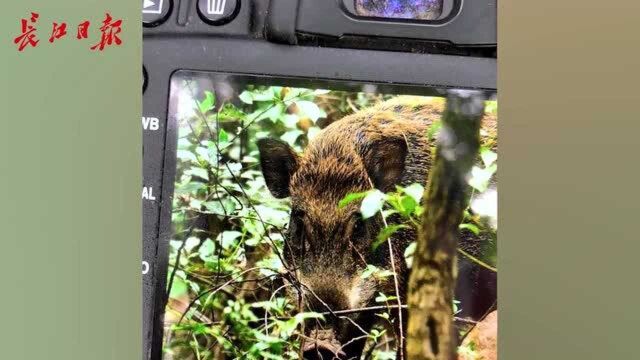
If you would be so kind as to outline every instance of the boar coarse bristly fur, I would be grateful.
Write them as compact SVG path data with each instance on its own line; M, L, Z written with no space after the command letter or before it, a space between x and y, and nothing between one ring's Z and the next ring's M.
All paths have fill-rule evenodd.
M348 194L366 191L374 187L384 192L393 191L396 185L404 186L414 183L425 183L431 160L431 146L427 134L428 127L440 118L443 107L441 103L423 97L399 96L373 107L357 112L331 124L312 140L302 154L298 154L284 142L272 139L263 139L258 142L262 171L269 190L277 198L290 197L292 210L284 254L289 267L295 270L302 289L306 310L320 312L355 309L376 305L374 298L380 291L391 297L395 292L392 276L381 282L373 277L364 279L361 275L368 263L391 271L391 261L388 246L382 245L373 250L372 245L384 225L381 215L363 221L357 201L339 209L338 202ZM317 328L312 323L306 331L305 357L321 359L323 353L342 358L359 358L366 339L354 340L374 324L374 313L353 313L340 318L330 316ZM405 296L408 271L402 256L405 248L417 235L411 229L394 234L392 241L401 299ZM391 216L387 222L398 221Z

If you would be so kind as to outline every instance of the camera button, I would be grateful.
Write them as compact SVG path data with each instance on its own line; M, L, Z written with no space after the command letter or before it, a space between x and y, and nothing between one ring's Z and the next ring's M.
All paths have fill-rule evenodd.
M197 8L199 14L203 21L209 24L218 26L226 24L233 20L237 15L240 8L240 0L198 0Z
M143 26L147 27L151 27L156 26L164 22L168 17L171 11L172 4L171 0L142 0L142 10Z

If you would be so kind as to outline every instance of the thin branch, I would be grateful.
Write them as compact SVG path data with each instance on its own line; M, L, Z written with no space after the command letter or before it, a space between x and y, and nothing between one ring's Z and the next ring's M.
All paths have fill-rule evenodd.
M318 313L324 316L325 315L332 315L336 316L341 315L346 315L365 312L370 312L384 310L389 310L396 309L407 310L409 305L392 305L384 306L386 305L374 306L344 310L336 310L329 312ZM477 321L469 319L458 317L453 317L456 321L469 324L477 324ZM277 317L277 319L282 320L290 319L290 317Z
M364 334L369 334L362 327L353 320L348 317L338 315L329 305L307 286L302 283L299 284L306 288L328 311L328 314L330 314L336 318L341 319L345 319L354 325L359 330Z
M398 328L399 336L399 346L398 346L400 358L399 360L403 360L404 356L404 343L403 324L403 320L401 308L402 306L397 272L392 242L391 241L392 237L390 235L387 239L387 242L389 250L389 255L393 274L394 286L395 291L398 309L398 318L399 324ZM385 229L388 225L386 219L383 213L381 214ZM369 182L372 188L375 188L372 182L369 178Z
M219 286L215 288L204 291L193 299L185 310L177 323L179 325L182 321L192 306L200 299L205 295L210 294L208 293L214 294L223 288L234 282L237 279L249 272L260 269L260 267L255 267L248 269L244 270L237 274L235 277Z
M497 273L497 269L485 263L479 259L473 256L467 252L462 249L458 247L457 250L460 253L472 261L485 268L489 270Z
M189 237L194 229L194 225L190 226L190 227L179 248L177 251L175 263L168 282L166 290L166 297L168 298L171 290L176 273L177 269L178 269L180 260L181 254L186 245L186 241Z

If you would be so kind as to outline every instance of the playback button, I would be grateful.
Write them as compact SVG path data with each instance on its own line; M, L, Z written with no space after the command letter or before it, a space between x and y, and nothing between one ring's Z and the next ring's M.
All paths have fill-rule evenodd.
M170 14L172 5L171 0L142 0L142 10L143 26L147 27L151 27L156 26L164 22Z
M209 24L218 26L226 24L233 20L238 14L240 7L240 0L198 0L198 12L203 21Z

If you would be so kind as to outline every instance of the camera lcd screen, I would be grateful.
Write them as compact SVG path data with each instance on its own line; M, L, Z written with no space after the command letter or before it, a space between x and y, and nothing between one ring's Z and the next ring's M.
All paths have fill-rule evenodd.
M344 6L358 16L393 19L433 20L437 20L445 17L450 13L452 5L452 0L344 0Z
M164 359L285 359L318 358L323 354L343 358L394 359L397 344L395 333L398 312L415 245L415 228L423 208L421 200L445 102L432 89L318 80L274 78L178 70L171 79L168 119L175 125L177 145L168 274L168 298L164 318ZM487 100L481 133L481 151L468 179L470 198L460 229L458 279L454 307L457 328L462 338L477 321L496 308L496 241L497 102ZM400 290L392 286L394 279L401 281Z

